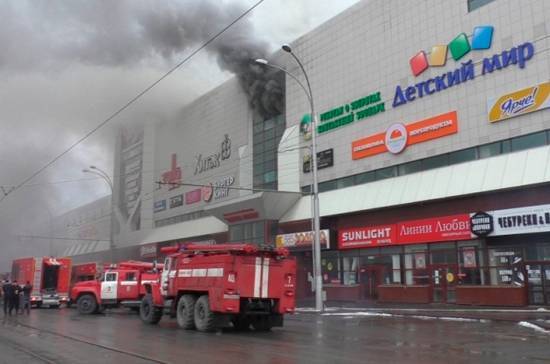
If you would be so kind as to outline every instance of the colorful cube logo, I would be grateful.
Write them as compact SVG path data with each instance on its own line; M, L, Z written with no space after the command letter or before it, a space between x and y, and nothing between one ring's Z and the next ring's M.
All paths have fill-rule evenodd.
M425 70L428 68L428 63L426 55L424 51L420 51L414 56L410 59L409 63L414 76L418 76L420 74Z
M409 60L410 65L413 75L417 76L426 70L430 66L445 66L448 51L450 51L452 58L456 61L458 61L472 50L478 50L489 49L491 46L494 26L477 26L474 29L471 41L471 46L467 34L461 33L454 38L448 45L437 45L433 46L429 55L429 65L428 62L428 57L424 51L419 52Z
M447 49L448 49L447 45L437 45L433 47L432 48L430 55L430 66L444 66L446 62L447 56Z
M494 27L490 26L479 26L474 28L472 40L472 49L476 50L485 49L489 49L491 45L493 32Z
M461 58L465 55L470 52L471 48L467 37L465 33L461 33L454 39L449 43L449 48L452 56L455 61L459 60Z

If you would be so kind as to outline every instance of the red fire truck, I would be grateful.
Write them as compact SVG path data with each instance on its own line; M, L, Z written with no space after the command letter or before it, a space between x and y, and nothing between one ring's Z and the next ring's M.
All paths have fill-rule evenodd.
M251 326L258 331L266 331L275 326L283 326L283 314L293 313L295 309L295 286L296 264L294 258L289 257L287 249L261 249L251 244L223 244L207 246L190 244L180 248L176 247L168 247L161 249L167 256L159 283L153 282L146 285L147 293L143 298L140 310L141 319L146 323L157 324L164 313L177 318L178 325L184 329L196 329L200 331L212 331L227 325L231 322L236 329L247 329Z
M71 281L71 287L78 282L85 281L93 280L97 279L99 275L103 272L105 268L103 264L95 262L86 263L74 264L72 268Z
M31 305L38 307L44 305L57 308L62 303L68 302L68 298L71 270L71 258L39 257L30 257L14 260L12 264L12 271L11 276L12 280L16 280L18 284L24 285L28 281L32 284L33 288L31 295Z
M78 282L72 287L70 296L72 304L76 302L79 313L84 314L90 314L99 312L106 308L123 306L139 310L142 298L146 294L144 284L151 284L159 281L160 273L162 266L154 263L141 262L137 261L128 261L113 265L105 270L100 280L95 279L91 280Z

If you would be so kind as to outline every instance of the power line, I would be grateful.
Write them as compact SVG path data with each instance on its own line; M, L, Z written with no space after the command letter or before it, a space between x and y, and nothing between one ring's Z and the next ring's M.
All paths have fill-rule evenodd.
M154 182L160 186L163 185L177 186L177 187L181 186L200 187L206 187L215 189L220 188L218 189L239 190L243 191L262 192L266 192L287 193L297 193L309 195L309 193L298 192L294 191L282 191L271 189L254 188L250 188L239 186L217 186L213 184L196 184L192 183L172 182L166 182L158 181Z
M135 96L110 116L80 138L66 149L17 185L0 199L0 203L10 194L16 191L21 187L48 168L54 164L65 155L72 151L75 147L87 139L93 134L120 114L132 105L167 77L175 71L218 38L236 23L246 16L262 3L264 2L264 0L260 0L252 6L213 36L172 68L162 76Z
M53 239L58 240L85 241L89 241L100 242L98 241L108 242L109 240L100 239L82 238L61 237L38 236L36 236L38 235L15 235L20 238L41 239Z

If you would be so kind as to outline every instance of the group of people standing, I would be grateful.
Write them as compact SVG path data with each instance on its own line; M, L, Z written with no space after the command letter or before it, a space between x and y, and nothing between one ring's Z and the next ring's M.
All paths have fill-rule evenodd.
M10 315L10 317L15 309L15 314L24 313L30 314L30 310L32 286L28 280L25 285L19 285L16 281L10 282L5 280L2 285L2 289L1 293L3 300L3 310L4 316Z

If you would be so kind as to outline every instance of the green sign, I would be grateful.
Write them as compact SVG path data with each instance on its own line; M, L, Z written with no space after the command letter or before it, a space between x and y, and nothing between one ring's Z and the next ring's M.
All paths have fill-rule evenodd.
M361 120L385 111L385 103L381 101L380 91L364 97L325 112L320 115L320 125L316 128L319 134L327 132L352 123L357 120Z

